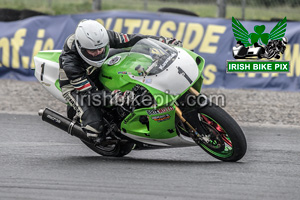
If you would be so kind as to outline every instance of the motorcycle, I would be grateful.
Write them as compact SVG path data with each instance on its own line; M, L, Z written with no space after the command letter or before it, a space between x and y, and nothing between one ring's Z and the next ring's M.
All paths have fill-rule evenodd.
M285 37L284 37L280 40L270 40L266 46L265 47L265 53L264 57L268 59L274 58L279 59L280 59L280 54L284 54L286 47L287 42L287 38Z
M48 108L38 111L43 120L78 138L92 150L103 156L122 157L134 150L181 147L199 146L210 155L222 161L238 161L245 155L247 147L246 138L241 128L231 116L220 107L209 101L204 102L201 92L203 77L202 73L205 61L202 57L195 53L182 47L170 46L155 40L148 38L141 40L129 49L121 50L111 49L109 57L102 66L99 74L99 78L105 89L112 91L117 89L122 91L131 90L136 94L135 100L140 99L136 103L129 106L99 106L102 110L106 124L106 138L105 144L95 142L87 137L85 132L81 128L80 123L73 109L69 105L66 117ZM35 76L48 92L62 102L66 103L62 95L58 80L59 72L59 62L60 50L40 51L34 58L35 66Z

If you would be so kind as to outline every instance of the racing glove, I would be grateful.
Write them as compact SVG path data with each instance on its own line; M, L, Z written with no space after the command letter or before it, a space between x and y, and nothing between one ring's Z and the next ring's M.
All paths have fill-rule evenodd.
M161 35L159 41L160 41L169 45L172 45L182 47L182 43L181 41L174 38L169 38L162 36Z
M128 106L134 101L135 95L133 91L128 90L124 92L122 92L119 90L114 90L111 94L110 105L113 106L121 106L126 105Z

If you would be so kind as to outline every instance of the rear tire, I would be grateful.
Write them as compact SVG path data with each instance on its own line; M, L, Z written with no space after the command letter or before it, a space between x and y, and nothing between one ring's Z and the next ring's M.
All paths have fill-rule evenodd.
M134 143L128 142L117 142L117 143L113 145L108 145L110 146L106 147L100 145L96 146L92 143L87 143L89 142L82 141L85 145L95 152L103 156L120 157L122 157L130 153L134 146ZM67 106L67 115L69 119L73 119L76 113L72 106Z
M95 146L94 144L88 143L84 141L82 141L85 145L95 152L103 156L118 157L122 157L130 153L134 146L134 144L129 142L123 143L120 142L116 144L115 145L113 148L109 148L101 146Z

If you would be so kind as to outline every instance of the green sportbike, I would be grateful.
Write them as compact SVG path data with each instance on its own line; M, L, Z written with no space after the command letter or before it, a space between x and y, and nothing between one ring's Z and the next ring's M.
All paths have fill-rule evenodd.
M88 138L82 129L73 109L69 105L66 117L48 108L40 110L39 114L43 120L79 138L91 149L101 155L119 157L124 156L136 149L149 149L199 146L210 155L222 161L238 161L245 155L247 147L246 139L242 130L233 118L220 107L211 102L201 94L201 90L203 79L202 73L205 61L201 56L187 49L168 45L152 39L142 39L131 48L122 50L112 49L108 58L101 68L99 79L107 90L133 90L136 97L134 102L130 105L110 106L99 106L103 113L106 124L106 141L100 144ZM58 83L59 65L58 61L61 51L57 50L39 52L34 58L35 64L35 76L40 82L51 94L62 102L66 103L63 97Z

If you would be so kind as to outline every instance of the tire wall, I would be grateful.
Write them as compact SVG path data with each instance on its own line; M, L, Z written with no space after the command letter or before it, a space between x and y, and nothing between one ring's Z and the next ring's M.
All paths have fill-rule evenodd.
M30 17L43 15L47 15L47 14L36 11L26 9L22 10L6 9L1 8L0 11L0 21L5 21L5 22L21 20L25 19Z

